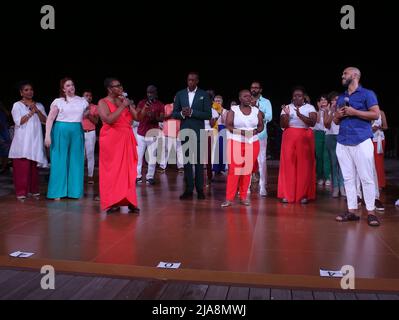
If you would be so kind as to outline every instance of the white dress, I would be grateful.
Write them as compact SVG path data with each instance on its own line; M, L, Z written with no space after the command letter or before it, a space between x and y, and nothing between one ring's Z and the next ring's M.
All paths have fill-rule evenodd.
M9 153L9 159L20 159L25 158L37 162L39 167L47 167L48 163L44 146L44 142L41 123L38 115L34 114L24 125L20 125L21 118L28 114L31 111L21 102L17 102L13 105L12 114L15 125L14 135ZM36 105L43 115L47 116L44 107L41 103L36 103Z

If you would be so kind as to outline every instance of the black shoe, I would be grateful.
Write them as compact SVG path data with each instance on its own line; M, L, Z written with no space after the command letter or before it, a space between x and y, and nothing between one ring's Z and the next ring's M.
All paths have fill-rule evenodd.
M147 179L146 182L146 184L151 185L155 185L155 180L153 179Z
M143 182L142 178L136 178L136 183L141 184Z
M139 208L132 205L129 205L128 208L128 212L131 213L139 214L140 213L140 209Z
M198 200L205 200L206 198L204 193L198 193L197 198L198 196Z
M111 214L115 212L119 211L120 207L118 206L114 207L112 207L106 210L107 215L108 214Z
M382 203L379 199L375 199L375 207L377 211L384 211L385 209Z
M181 200L183 200L192 199L193 195L193 193L191 192L185 192L178 198Z

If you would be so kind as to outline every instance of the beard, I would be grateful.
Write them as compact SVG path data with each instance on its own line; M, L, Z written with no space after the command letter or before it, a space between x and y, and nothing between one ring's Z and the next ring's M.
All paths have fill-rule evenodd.
M253 91L251 91L251 93L252 97L256 97L258 95L257 92Z
M350 84L351 84L353 79L351 78L349 79L345 79L347 80L343 81L343 86L346 88L348 88Z

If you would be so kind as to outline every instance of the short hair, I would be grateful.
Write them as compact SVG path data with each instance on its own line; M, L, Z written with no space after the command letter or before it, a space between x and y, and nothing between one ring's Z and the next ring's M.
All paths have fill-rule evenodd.
M357 74L358 79L362 78L361 77L361 71L356 67L350 67L346 68L349 69L353 71L356 76Z
M31 82L27 80L22 80L24 81L20 81L17 85L17 88L20 92L25 86L30 85L32 88L33 86L32 82Z
M305 95L307 94L305 88L303 86L299 85L298 85L294 87L293 86L292 92L291 90L292 94L296 91L300 91Z
M243 89L239 91L239 97L241 97L241 95L245 92L251 93L249 92L251 91L247 89Z
M148 85L146 91L149 92L157 92L158 90L156 86L154 85Z
M91 89L87 88L83 90L82 91L82 95L85 93L89 93L93 94L93 91Z
M319 102L323 99L327 100L328 102L329 100L328 95L326 94L322 94L318 96L317 101L318 102Z
M334 91L333 91L329 93L328 96L328 101L330 102L336 97L340 95L338 92Z
M105 89L107 89L112 85L110 84L114 81L120 81L117 78L113 77L109 77L104 80L104 85Z
M260 85L258 86L262 89L263 89L262 84L260 81L256 80L255 80L251 82L251 86L255 83Z
M199 79L199 73L195 71L192 71L188 73L188 77L190 75L194 75L198 78L196 79Z

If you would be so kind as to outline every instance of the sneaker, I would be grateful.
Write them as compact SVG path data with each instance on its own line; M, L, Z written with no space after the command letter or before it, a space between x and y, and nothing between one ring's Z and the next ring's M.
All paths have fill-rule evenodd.
M334 188L332 193L332 197L334 198L338 198L339 196L339 190L340 192L339 188Z
M246 206L250 206L250 201L248 200L240 200L240 204Z
M267 193L266 189L261 189L260 192L260 196L263 197L267 197Z
M339 188L341 196L346 197L346 194L345 187L341 187Z
M331 181L330 180L326 180L325 183L326 186L331 186Z
M155 185L155 180L151 178L152 179L147 179L146 182L147 185Z
M385 209L382 203L379 199L375 199L375 207L377 211L384 211Z
M167 171L166 170L165 168L158 168L157 171L158 173L163 174Z
M285 198L284 197L281 201L281 202L286 204L289 203L287 199Z
M324 184L324 182L321 178L318 182L319 187L320 186L323 186Z
M308 204L308 202L309 202L307 198L303 198L300 202L302 204Z
M27 197L25 196L17 196L17 200L22 201L26 200Z
M226 201L222 203L221 206L223 208L228 207L233 205L234 204L230 201Z
M141 184L143 181L141 177L140 178L136 178L136 183L137 183Z
M178 173L184 173L184 168L178 168Z

